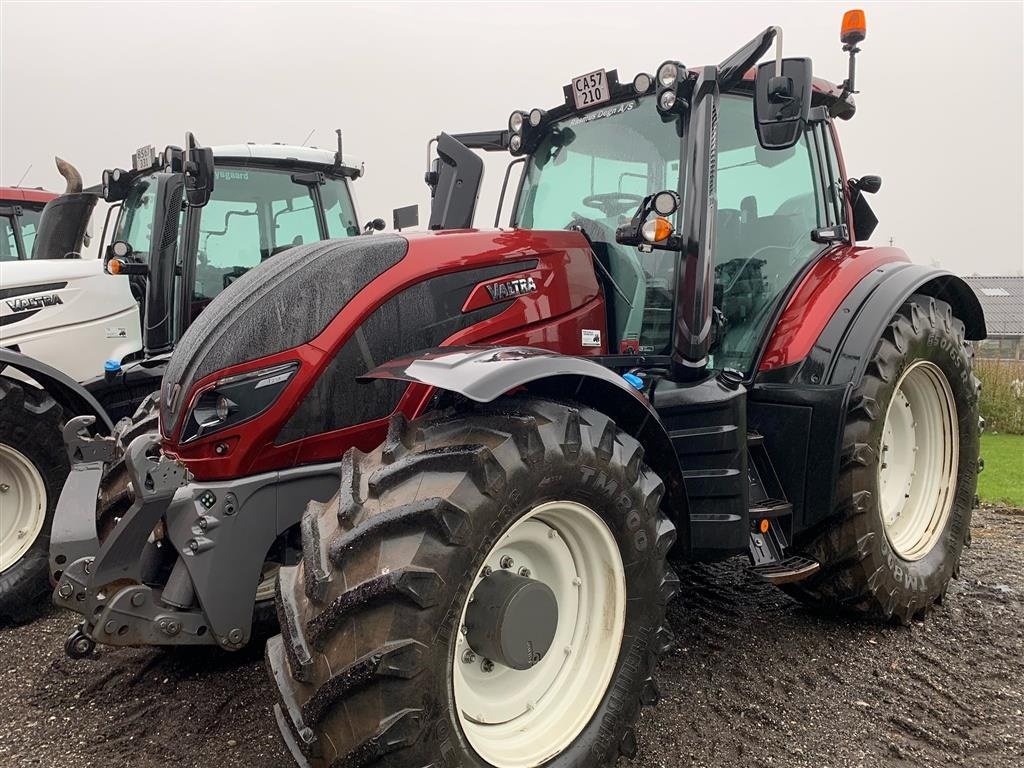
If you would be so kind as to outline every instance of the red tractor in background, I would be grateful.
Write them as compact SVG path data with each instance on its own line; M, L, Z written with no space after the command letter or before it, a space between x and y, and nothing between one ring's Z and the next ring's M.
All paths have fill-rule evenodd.
M0 261L26 260L32 258L32 247L43 209L46 203L59 196L55 193L36 188L0 187L0 226L4 230L0 234Z
M689 69L673 60L623 83L613 69L575 77L556 108L513 112L507 130L437 138L430 233L357 238L294 249L246 273L220 294L183 336L167 367L160 399L160 436L140 435L117 457L112 442L88 438L73 421L65 435L75 468L58 505L51 556L57 602L84 616L67 649L80 656L94 644L211 644L238 649L250 639L255 589L269 564L281 565L277 602L281 634L267 643L268 666L280 693L277 722L298 764L321 766L599 766L638 749L633 729L641 705L657 702L656 660L671 642L664 625L666 605L679 586L666 558L709 559L748 553L755 572L806 602L886 621L922 616L943 597L967 536L978 471L978 392L968 340L984 337L984 317L970 289L954 275L911 263L899 249L859 247L876 223L864 196L879 189L878 177L847 177L833 120L853 116L853 57L864 34L863 13L843 20L851 76L840 87L812 78L810 59L780 57L751 70L780 36L772 27L718 65ZM509 151L524 167L507 230L471 231L483 164L474 150ZM95 544L95 498L110 463L124 462L136 500L100 545Z

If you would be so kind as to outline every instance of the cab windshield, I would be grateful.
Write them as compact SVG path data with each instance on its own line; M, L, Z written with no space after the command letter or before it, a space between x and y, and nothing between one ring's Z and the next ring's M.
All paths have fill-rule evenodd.
M666 189L678 190L682 144L674 122L663 122L650 96L564 120L553 128L526 163L514 226L536 229L580 228L591 241L609 309L609 351L638 347L641 353L664 354L670 350L677 253L661 250L646 253L615 242L615 229L630 219L644 196ZM714 305L717 311L711 367L750 371L776 302L806 264L823 250L810 234L827 221L826 207L831 206L833 219L842 222L841 195L830 197L820 185L822 157L834 166L833 178L840 178L831 145L815 148L810 129L792 149L775 151L761 149L754 129L749 96L723 94L718 109L715 245ZM679 232L681 221L672 222Z
M516 226L532 229L560 229L578 226L591 241L609 305L610 348L614 353L622 342L638 343L642 352L661 353L668 349L671 327L672 288L676 255L663 250L646 254L615 242L615 229L633 216L644 196L666 189L678 190L681 141L672 122L663 123L650 96L617 104L562 121L544 138L526 164L518 206L513 221Z

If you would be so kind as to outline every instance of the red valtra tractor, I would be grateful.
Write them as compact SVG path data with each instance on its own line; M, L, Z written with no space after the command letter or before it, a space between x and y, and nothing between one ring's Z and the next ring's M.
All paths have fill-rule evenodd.
M212 644L235 650L251 639L257 585L279 566L276 603L281 632L267 643L268 665L281 695L276 714L286 743L301 766L602 767L638 750L633 728L641 706L657 701L656 660L670 645L664 612L680 584L667 562L749 555L754 572L805 602L886 622L921 617L943 598L967 538L978 467L978 389L968 340L984 337L983 313L969 288L954 275L913 263L898 249L857 246L877 224L865 198L880 187L879 177L846 175L834 124L854 114L853 58L864 35L863 13L843 23L851 74L841 87L813 78L810 59L776 57L757 65L781 36L771 27L718 65L688 68L673 60L623 82L615 70L589 72L566 85L557 107L512 112L507 130L436 138L430 232L357 237L292 249L246 273L216 297L185 333L168 364L160 397L160 434L140 434L123 451L73 421L65 433L74 467L57 510L51 554L57 602L83 615L67 649L81 656L94 644ZM483 168L476 150L509 152L523 166L508 229L470 230ZM103 473L119 462L127 466L135 501L115 525L96 532L95 498Z

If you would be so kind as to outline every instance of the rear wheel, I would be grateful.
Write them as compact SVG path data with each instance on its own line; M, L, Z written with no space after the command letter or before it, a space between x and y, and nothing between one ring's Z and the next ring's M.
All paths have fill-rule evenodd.
M48 552L50 529L57 499L70 469L62 441L62 409L45 391L5 378L0 378L0 618L20 622L30 619L46 605L50 586L48 575Z
M978 380L972 374L972 351L964 336L964 326L946 302L915 294L901 307L879 341L862 382L853 394L844 432L844 445L836 498L839 505L833 522L802 544L803 551L823 564L819 574L786 588L791 594L813 604L844 608L878 619L906 622L925 613L944 596L950 579L958 574L961 551L967 540L977 479L979 444Z
M518 397L463 412L445 412L410 423L394 419L386 443L371 454L346 453L340 493L326 505L311 503L303 518L303 565L281 571L278 607L283 635L268 642L268 661L282 700L277 714L286 742L318 765L367 765L386 755L391 768L417 768L434 763L502 768L602 766L637 750L633 727L641 705L658 699L653 674L657 656L668 644L664 610L678 583L665 561L676 531L659 509L664 485L644 463L641 445L595 410Z

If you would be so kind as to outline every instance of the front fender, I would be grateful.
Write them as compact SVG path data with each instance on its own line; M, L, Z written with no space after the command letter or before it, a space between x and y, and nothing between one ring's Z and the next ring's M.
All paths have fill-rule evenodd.
M361 375L358 380L386 379L412 382L459 394L476 402L490 402L514 390L524 388L539 396L583 403L611 417L619 427L637 439L644 448L646 462L666 484L666 507L679 531L678 545L688 551L690 539L689 512L678 457L659 415L646 397L612 370L586 358L568 356L532 347L453 347L424 350L396 358Z
M0 347L0 372L8 367L21 372L35 381L62 406L66 418L82 415L91 415L96 417L99 423L98 431L109 434L113 431L113 425L108 415L100 404L84 387L62 372L33 358Z

